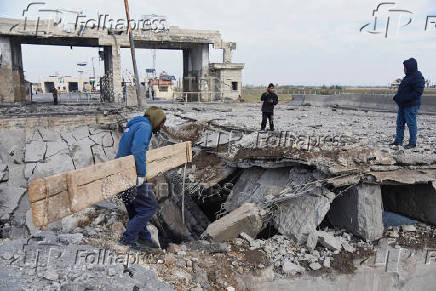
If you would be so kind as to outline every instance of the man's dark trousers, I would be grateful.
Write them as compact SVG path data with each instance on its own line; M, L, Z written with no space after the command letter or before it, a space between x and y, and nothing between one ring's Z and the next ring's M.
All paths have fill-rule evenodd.
M132 243L136 242L137 235L144 240L152 242L151 235L146 226L148 222L152 217L156 211L158 207L158 203L152 191L151 185L145 183L141 186L137 187L137 194L135 199L131 202L126 202L125 205L128 212L129 220L126 230L124 233L124 240L128 243Z
M395 143L403 145L405 125L406 123L409 129L410 137L409 144L416 145L417 141L417 130L418 132L417 123L417 116L420 106L413 106L409 107L400 107L398 111L397 122L397 127L396 134Z
M261 130L264 130L266 128L267 120L269 120L269 124L271 132L272 131L274 131L274 121L273 123L274 117L274 113L272 112L262 112L262 119L261 126Z

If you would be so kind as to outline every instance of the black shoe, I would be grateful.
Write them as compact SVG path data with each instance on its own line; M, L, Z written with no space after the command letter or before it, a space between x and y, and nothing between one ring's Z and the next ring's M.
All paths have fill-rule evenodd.
M138 242L136 243L142 247L153 249L160 249L160 247L155 243L154 242L139 238L138 237Z
M123 237L121 237L118 242L120 246L126 246L133 250L139 251L140 249L141 251L141 246L137 243L136 242L132 243L127 242Z
M389 145L391 146L400 146L403 145L397 142L394 142Z
M416 148L416 144L409 144L404 147L405 149L409 149Z

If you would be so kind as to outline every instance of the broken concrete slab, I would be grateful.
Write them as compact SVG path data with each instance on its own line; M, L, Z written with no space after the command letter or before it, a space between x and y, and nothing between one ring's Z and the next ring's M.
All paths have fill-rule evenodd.
M25 168L25 164L9 164L8 168L9 172L9 178L7 182L8 186L24 187L23 188L27 187L27 181L25 178L24 174Z
M27 163L25 164L24 173L24 178L26 179L30 179L32 176L37 165L37 163Z
M305 194L287 200L278 204L273 216L273 222L275 226L280 233L289 237L300 243L304 243L307 239L308 235L316 231L318 225L320 225L330 208L331 200L326 197L309 194Z
M25 131L25 141L28 143L32 141L43 141L42 137L38 130L36 129L30 129Z
M112 132L106 132L103 136L102 138L101 145L106 148L115 146L115 141L111 133Z
M13 212L18 206L20 200L23 195L26 191L26 188L16 187L11 187L4 184L0 184L0 220L9 220L9 219Z
M94 164L94 158L92 153L91 146L95 145L95 143L87 137L83 137L83 138L71 145L70 146L72 154L73 161L76 168L83 168L91 165Z
M24 150L25 136L24 129L13 129L3 130L2 131L0 127L0 159L6 164L13 162L14 158L11 154L17 152L18 155L17 160L20 160L19 154L23 154ZM18 151L19 148L19 153Z
M44 162L37 163L37 164L33 171L33 174L31 175L32 179L45 177L70 171L75 169L75 167L70 156L64 153L55 155L49 158ZM27 163L26 166L27 169Z
M244 170L244 171L233 188L229 196L225 205L227 211L231 211L239 207L244 203L250 203L263 204L267 199L267 195L272 197L269 199L276 197L285 187L289 180L289 168L265 169L255 167Z
M102 141L104 136L108 133L104 131L100 131L102 132L95 133L97 134L89 135L89 139L90 139L96 143L94 144L102 145L103 143Z
M102 146L100 145L94 145L90 147L92 152L95 164L101 163L107 161L108 159L106 156L106 154Z
M72 136L78 141L89 137L90 134L89 127L85 126L83 126L78 128L77 128L72 131Z
M431 181L436 181L436 169L403 169L405 168L396 170L384 172L370 172L367 178L369 182L376 183L383 185L402 185L425 184L433 182Z
M57 141L61 138L60 137L59 133L51 129L41 127L37 129L39 132L41 136L43 141L48 142L52 142Z
M60 135L61 139L69 145L75 144L76 140L73 136L71 132L61 132Z
M216 241L221 242L236 238L243 232L252 237L256 237L263 227L263 219L267 212L253 203L245 203L239 208L231 212L220 219L210 224L205 231L204 236L209 237Z
M328 217L330 222L335 226L342 227L367 241L373 241L382 237L384 229L382 215L383 217L383 205L381 193L381 189L379 185L365 184L361 184L352 187L347 191L338 196L333 202Z
M49 158L57 154L69 154L69 150L68 146L65 142L61 140L56 140L58 141L51 141L47 142L47 150L45 156L47 158Z
M26 144L25 149L25 161L26 163L33 162L38 162L44 160L45 155L47 147L46 143L42 141L31 141L30 143Z

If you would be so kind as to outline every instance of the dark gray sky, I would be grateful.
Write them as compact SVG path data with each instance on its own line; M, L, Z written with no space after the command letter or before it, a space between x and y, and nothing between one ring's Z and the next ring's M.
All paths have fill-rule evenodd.
M436 30L433 23L431 29L424 31L427 15L436 15L435 0L407 0L397 1L395 6L387 6L378 13L379 25L377 31L385 30L385 21L390 15L389 38L384 38L383 34L371 34L369 26L360 33L359 29L365 24L374 22L372 12L380 2L371 0L306 0L302 1L292 0L232 0L211 1L199 0L169 1L147 0L129 0L132 17L154 14L167 16L169 24L184 28L220 30L224 40L237 42L238 47L234 55L234 61L246 63L243 78L245 84L265 84L272 82L281 84L324 85L338 84L345 85L386 85L394 79L402 76L402 63L405 58L416 57L421 70L426 78L436 82ZM97 57L97 49L24 45L23 54L26 78L36 82L40 76L58 73L78 76L76 63L86 61L89 65L84 74L92 72L91 57ZM58 8L82 11L90 18L97 18L97 14L108 14L114 18L125 18L123 0L78 0L74 1L58 0L43 0L48 8ZM157 71L164 70L179 77L182 72L182 56L180 51L157 51ZM12 1L0 0L0 16L20 18L23 8L32 1L17 0ZM152 54L150 50L137 50L139 72L144 76L146 67L152 67ZM131 71L131 63L128 49L122 49L122 68L126 75ZM211 51L211 61L217 62L221 61L221 51ZM404 9L413 13L388 12L387 9ZM94 63L98 72L103 66L95 58ZM400 27L407 22L409 16L413 17L412 23L405 27Z

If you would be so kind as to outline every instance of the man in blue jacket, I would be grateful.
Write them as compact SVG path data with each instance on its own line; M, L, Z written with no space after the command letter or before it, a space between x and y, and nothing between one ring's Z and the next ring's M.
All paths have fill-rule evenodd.
M151 248L157 248L158 246L152 242L151 235L146 226L148 222L157 210L158 203L149 184L145 183L146 171L146 153L153 133L157 133L163 126L166 120L165 114L161 108L154 106L147 108L144 116L138 116L129 121L120 142L118 152L116 158L134 155L137 174L137 181L136 196L129 196L123 198L126 208L128 212L129 220L126 230L120 240L121 244L136 248L143 246Z
M404 61L404 71L406 75L400 85L397 93L394 98L394 100L399 107L397 121L396 137L392 145L403 145L404 133L406 122L409 129L410 137L409 144L405 146L405 149L415 148L417 143L417 117L418 111L421 105L421 97L424 91L425 85L425 80L420 71L418 71L417 59L411 58Z

